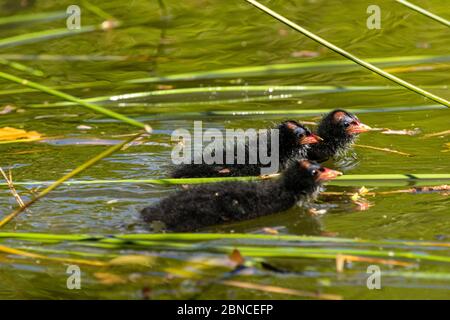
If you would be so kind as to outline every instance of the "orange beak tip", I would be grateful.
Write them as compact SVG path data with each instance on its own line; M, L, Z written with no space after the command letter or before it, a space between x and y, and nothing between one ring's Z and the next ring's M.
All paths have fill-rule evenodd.
M339 171L326 168L324 168L324 170L320 176L319 179L323 180L324 181L331 180L336 178L339 176L343 175L343 173Z
M313 134L313 135L319 142L324 140L324 139L317 135Z
M350 127L348 131L351 133L361 133L371 131L372 129L371 127L362 123L357 124L359 125L355 125L351 127Z
M300 140L300 144L314 144L319 142L321 138L318 138L320 137L313 135L308 136L304 137Z

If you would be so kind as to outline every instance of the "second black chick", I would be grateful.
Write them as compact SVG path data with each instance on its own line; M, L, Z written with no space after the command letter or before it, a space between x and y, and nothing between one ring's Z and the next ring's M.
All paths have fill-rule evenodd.
M207 164L202 161L197 164L192 159L192 163L179 165L174 168L170 174L171 177L176 178L212 177L247 176L256 176L261 174L261 168L269 166L262 163L259 157L259 149L251 150L250 143L246 139L244 149L245 163L238 163L237 148L236 143L232 149L226 147L224 151L222 164ZM293 120L287 120L278 125L275 129L279 131L278 152L279 171L284 169L289 159L294 158L305 158L310 145L317 143L323 139L312 133L308 128ZM256 163L249 163L250 153L255 152L258 156ZM268 157L272 155L270 135L268 134L267 145ZM227 163L227 153L234 155L232 163ZM259 147L259 141L260 135L257 135L255 144Z

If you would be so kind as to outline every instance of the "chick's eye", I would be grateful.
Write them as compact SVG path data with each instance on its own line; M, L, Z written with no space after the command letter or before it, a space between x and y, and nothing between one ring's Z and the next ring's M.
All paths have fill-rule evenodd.
M344 123L344 127L349 127L350 126L350 122L346 121Z
M312 173L313 176L315 176L319 173L318 170L313 170Z
M304 135L304 131L302 129L298 128L297 127L294 131L295 134L299 136L300 136Z

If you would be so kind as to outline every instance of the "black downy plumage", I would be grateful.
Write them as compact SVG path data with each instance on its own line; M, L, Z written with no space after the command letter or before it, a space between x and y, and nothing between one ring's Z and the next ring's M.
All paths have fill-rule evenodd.
M255 176L261 174L261 168L269 166L262 163L258 156L256 163L249 163L249 155L253 152L258 155L260 149L252 150L249 141L246 141L244 147L245 163L238 163L237 148L236 143L231 150L230 148L225 148L222 160L222 164L207 164L202 161L198 164L193 161L189 164L177 165L169 175L174 178L214 177L241 176ZM293 120L289 120L283 122L276 127L279 131L278 151L279 157L279 170L283 170L290 158L304 158L310 145L318 142L322 139L314 134L306 127ZM270 158L271 153L271 136L268 129L267 134L267 150ZM227 163L227 154L234 154L232 163ZM259 143L260 135L258 135L254 144L259 148Z
M313 160L320 162L323 162L337 155L344 153L354 142L359 133L365 132L370 130L370 127L360 122L360 120L353 114L341 109L337 109L324 116L318 126L317 133L323 140L316 144L312 145L307 151L306 159Z
M182 232L193 231L204 227L216 225L227 222L246 220L287 210L301 200L306 200L317 195L321 185L324 181L333 179L342 173L326 168L316 163L305 160L291 160L288 166L277 179L264 180L257 182L230 182L205 184L178 191L153 206L143 209L141 213L144 220L149 223L158 222L164 223L166 230Z

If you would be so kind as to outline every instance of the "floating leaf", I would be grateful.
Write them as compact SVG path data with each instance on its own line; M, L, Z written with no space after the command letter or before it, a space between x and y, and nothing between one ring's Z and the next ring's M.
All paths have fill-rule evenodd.
M98 273L94 273L94 276L103 284L110 285L119 284L123 284L127 282L127 279L118 275L110 273L96 272Z
M154 263L156 259L157 258L153 256L141 255L123 255L125 256L120 256L110 260L109 264L112 265L116 266L121 265L138 265L147 267L151 267Z
M37 140L41 138L41 134L35 131L27 131L10 127L2 127L4 128L0 128L0 141L6 141L15 140L26 139Z
M243 256L241 254L239 250L235 249L234 249L232 253L229 255L229 259L237 265L237 266L242 265L244 264L245 260Z

